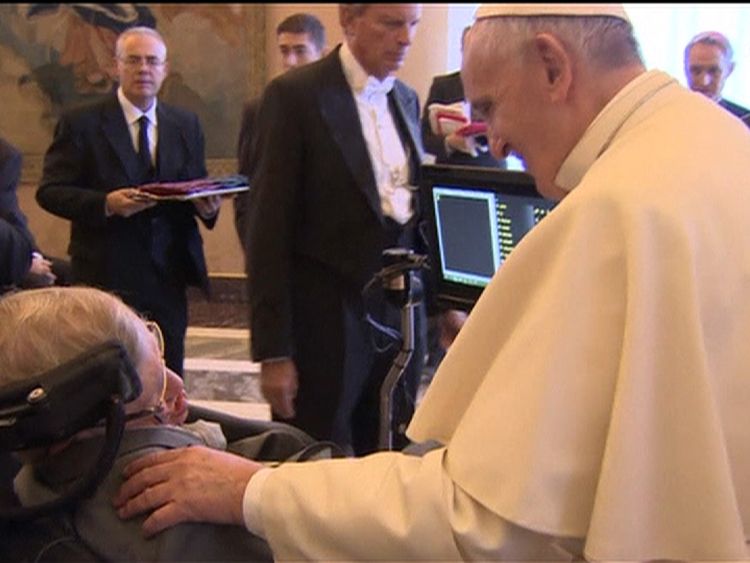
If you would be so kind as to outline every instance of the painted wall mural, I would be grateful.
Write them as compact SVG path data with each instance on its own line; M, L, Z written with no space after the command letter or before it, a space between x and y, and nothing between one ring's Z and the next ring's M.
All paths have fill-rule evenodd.
M26 155L42 155L47 148L58 118L65 109L109 94L117 87L113 57L116 37L125 29L137 25L155 27L164 37L167 44L170 72L162 87L160 99L193 110L200 118L206 134L207 157L213 159L234 158L242 104L261 90L265 77L265 31L263 5L237 4L2 4L0 8L0 99L3 107L0 113L0 133L22 149Z

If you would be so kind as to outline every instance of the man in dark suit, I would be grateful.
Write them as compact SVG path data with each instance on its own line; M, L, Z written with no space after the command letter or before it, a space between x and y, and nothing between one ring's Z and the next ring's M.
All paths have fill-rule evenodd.
M685 48L684 59L685 71L690 89L706 96L715 101L726 110L739 118L750 127L750 110L740 105L723 98L721 94L726 80L734 69L733 50L729 41L723 34L713 31L699 33L693 37Z
M470 141L458 134L452 133L445 135L434 132L430 123L430 106L434 103L449 105L458 102L465 102L464 90L459 70L451 73L434 77L424 107L421 123L425 151L434 155L436 163L443 164L478 166L506 168L505 161L494 157L490 152L486 135L476 136ZM466 26L462 33L462 51L463 43L470 26ZM473 141L474 155L469 145Z
M28 273L31 262L32 250L32 244L25 235L5 219L0 216L0 294L20 283Z
M466 138L454 133L446 135L440 135L432 131L429 116L429 106L434 103L451 104L464 101L464 95L460 71L434 77L433 81L430 87L422 118L422 136L426 152L436 155L435 163L446 164L505 168L505 161L494 157L490 152L486 135L480 135L473 137L476 155L471 154Z
M59 120L52 143L45 156L43 177L36 196L40 205L49 212L71 220L70 252L74 282L97 286L116 292L129 304L159 324L165 336L167 366L182 375L187 314L186 285L197 285L208 291L208 279L201 238L195 219L197 213L208 228L213 228L220 205L219 197L182 202L155 203L141 198L132 186L155 181L183 181L206 176L203 133L196 115L157 101L157 94L167 73L167 49L161 36L154 29L139 27L123 31L116 43L117 70L120 84L117 93L94 105L69 112Z
M253 359L262 363L262 390L276 417L284 419L320 439L332 439L359 454L377 449L378 390L391 358L376 353L376 335L367 318L398 327L398 310L386 304L378 292L369 301L362 297L363 286L382 268L382 250L392 247L418 248L418 203L410 186L415 185L422 154L419 130L419 111L416 93L391 75L402 65L421 13L421 6L412 4L339 5L339 15L347 40L322 60L288 72L272 81L264 92L258 124L263 136L257 145L258 159L251 194L247 252ZM418 348L404 377L400 397L412 395L396 415L396 425L403 427L410 419L423 356Z
M60 278L59 282L63 284L67 281L67 264L62 260L57 259L51 260L42 255L28 226L27 218L21 209L18 200L17 190L21 175L22 163L22 155L20 151L0 136L0 217L14 227L31 245L31 252L29 256L29 263L25 273L15 284L19 287L41 287L51 285Z
M325 30L318 18L311 14L303 13L296 13L284 19L276 28L277 45L284 72L320 59L324 53L326 41ZM261 98L259 95L244 106L237 148L238 166L239 173L251 178L253 174L254 166L253 156L255 139L258 134L256 124ZM237 195L234 200L235 226L244 251L246 247L247 221L249 193L245 192Z

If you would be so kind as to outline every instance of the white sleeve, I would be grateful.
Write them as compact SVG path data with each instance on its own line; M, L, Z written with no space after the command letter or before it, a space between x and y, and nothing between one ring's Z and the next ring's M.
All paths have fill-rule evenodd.
M264 484L267 478L272 471L272 468L264 468L257 471L247 483L243 497L243 517L245 525L248 531L260 537L265 538L262 516L260 509L260 500Z
M571 559L555 538L521 528L491 512L455 485L443 468L444 448L417 457L391 452L375 454L361 459L331 460L282 465L266 475L260 506L265 536L278 560L387 560L538 559Z

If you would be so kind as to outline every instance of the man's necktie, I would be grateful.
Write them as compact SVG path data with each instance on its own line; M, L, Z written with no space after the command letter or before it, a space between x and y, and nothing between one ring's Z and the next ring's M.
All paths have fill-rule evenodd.
M153 169L150 152L148 138L148 129L149 119L143 114L139 119L138 158L140 166L141 178L143 182L147 182L153 179Z

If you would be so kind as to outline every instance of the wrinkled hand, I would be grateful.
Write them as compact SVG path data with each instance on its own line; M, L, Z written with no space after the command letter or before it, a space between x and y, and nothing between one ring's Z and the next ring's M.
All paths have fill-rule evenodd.
M452 344L465 322L468 316L464 311L450 309L441 313L438 319L438 325L440 330L439 343L446 351Z
M154 206L158 202L146 198L139 194L137 190L133 188L122 188L108 193L106 197L106 208L108 215L118 215L126 218Z
M52 262L43 257L40 253L34 252L32 255L31 265L27 275L32 275L38 286L48 286L53 284L56 280L56 276L52 271Z
M261 365L261 390L264 397L270 404L273 412L283 418L291 418L295 416L294 401L297 395L298 383L298 377L296 367L293 361L289 359L264 362Z
M192 201L195 206L199 215L204 219L208 220L216 216L221 206L222 201L222 197L218 195L214 195L206 197L197 198Z
M244 525L242 505L245 488L250 478L263 466L256 462L228 453L199 446L147 454L124 467L125 481L112 501L120 518L126 519L145 512L152 512L143 523L144 536L149 537L180 522L204 522Z

